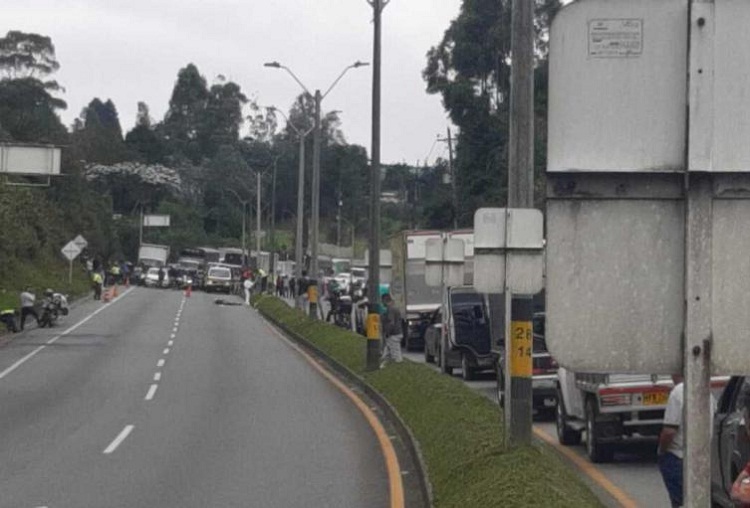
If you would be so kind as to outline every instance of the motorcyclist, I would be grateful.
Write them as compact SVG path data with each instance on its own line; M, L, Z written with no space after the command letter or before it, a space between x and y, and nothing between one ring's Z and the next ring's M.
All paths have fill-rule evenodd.
M337 281L332 277L328 282L327 289L329 305L329 310L326 316L326 322L330 322L330 318L337 312L339 306L341 293L341 289Z

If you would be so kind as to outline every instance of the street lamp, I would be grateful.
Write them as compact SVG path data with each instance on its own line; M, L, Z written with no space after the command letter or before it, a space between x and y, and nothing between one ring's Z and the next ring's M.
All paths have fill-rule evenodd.
M304 210L304 183L305 161L305 140L307 136L315 127L312 127L306 131L302 132L294 125L282 111L274 107L270 107L269 110L280 113L289 125L299 137L299 160L298 183L297 206L296 225L295 248L295 277L298 282L302 279L303 254L303 232ZM298 296L296 304L298 308L302 308L302 299Z
M319 216L320 182L321 107L321 102L332 90L350 69L368 66L369 63L358 61L344 68L341 73L322 95L319 89L313 95L309 90L289 68L276 61L264 63L264 67L283 69L299 84L306 94L314 99L315 103L314 139L313 152L312 196L312 221L310 238L311 252L311 270L313 279L317 279L318 273Z
M226 190L230 191L238 200L242 205L242 254L243 266L247 266L246 233L246 215L247 217L246 209L250 200L243 200L240 196L235 190L231 188L227 188Z

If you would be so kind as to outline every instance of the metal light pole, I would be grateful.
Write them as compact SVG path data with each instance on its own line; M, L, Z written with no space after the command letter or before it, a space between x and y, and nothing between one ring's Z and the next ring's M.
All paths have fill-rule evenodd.
M339 190L339 195L337 203L337 233L336 242L337 248L340 247L341 241L341 223L342 219L341 214L341 210L343 203L341 197L341 193Z
M367 343L366 363L368 371L378 369L380 354L380 317L378 313L379 293L380 282L379 278L380 218L380 117L381 95L381 25L382 11L390 0L367 0L374 10L373 23L374 28L373 49L372 106L372 139L371 156L372 162L370 192L370 219L368 297L369 303L366 329Z
M258 264L258 268L260 268L261 237L261 175L260 171L256 171L256 257Z
M297 201L296 229L295 242L295 278L298 284L302 278L303 254L304 196L305 151L305 138L313 131L313 127L304 132L300 131L295 125L291 123L288 117L278 108L272 107L271 110L279 113L283 116L287 123L299 137L299 165L298 178ZM298 296L296 299L296 306L302 309L302 299Z
M235 190L231 188L227 188L238 200L242 205L242 237L241 241L242 251L243 266L247 266L247 256L246 233L246 224L248 200L243 200Z
M288 67L275 61L263 64L267 67L284 69L302 88L315 102L314 137L312 187L311 197L312 205L312 221L310 234L311 260L311 275L313 279L317 278L318 272L319 214L320 180L320 152L321 134L320 130L321 122L321 102L332 90L350 69L370 65L367 63L359 61L346 67L323 94L317 89L313 95L309 90Z

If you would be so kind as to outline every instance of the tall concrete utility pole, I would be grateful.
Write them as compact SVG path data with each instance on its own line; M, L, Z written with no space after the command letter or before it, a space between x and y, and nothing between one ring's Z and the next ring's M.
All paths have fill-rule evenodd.
M372 121L370 199L369 263L368 292L369 307L366 330L367 342L366 365L368 370L375 370L379 367L380 347L380 321L378 312L380 280L379 276L380 254L380 128L381 100L381 29L382 11L391 0L367 0L373 9L373 24L374 28L373 47L372 109Z
M526 0L512 0L512 35L511 50L512 56L508 185L508 208L533 208L534 100L534 2ZM510 311L511 318L510 335L505 336L506 381L505 386L505 429L506 445L530 444L532 425L532 383L531 379L533 336L532 325L533 303L531 296L514 296L510 302L510 291L506 288L506 312ZM529 353L520 356L511 354L512 349L522 347Z

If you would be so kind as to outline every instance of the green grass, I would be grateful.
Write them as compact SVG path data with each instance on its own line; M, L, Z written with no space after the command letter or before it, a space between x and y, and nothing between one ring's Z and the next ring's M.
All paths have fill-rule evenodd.
M36 292L37 298L41 298L43 292L47 287L74 297L85 293L90 290L90 282L78 263L74 264L73 283L68 284L68 263L51 261L36 263L24 263L17 261L10 261L8 266L3 267L3 275L0 279L0 309L20 307L19 293L28 285ZM0 334L5 330L0 324Z
M375 372L365 372L366 341L363 337L318 321L313 321L275 297L256 297L254 303L259 310L308 340L339 363L347 367L381 393L396 409L419 443L433 490L434 504L437 508L474 506L493 507L553 506L558 507L598 507L603 506L576 475L570 466L563 463L558 454L543 444L505 449L502 443L502 413L495 404L466 386L458 379L439 374L427 366L406 361Z

